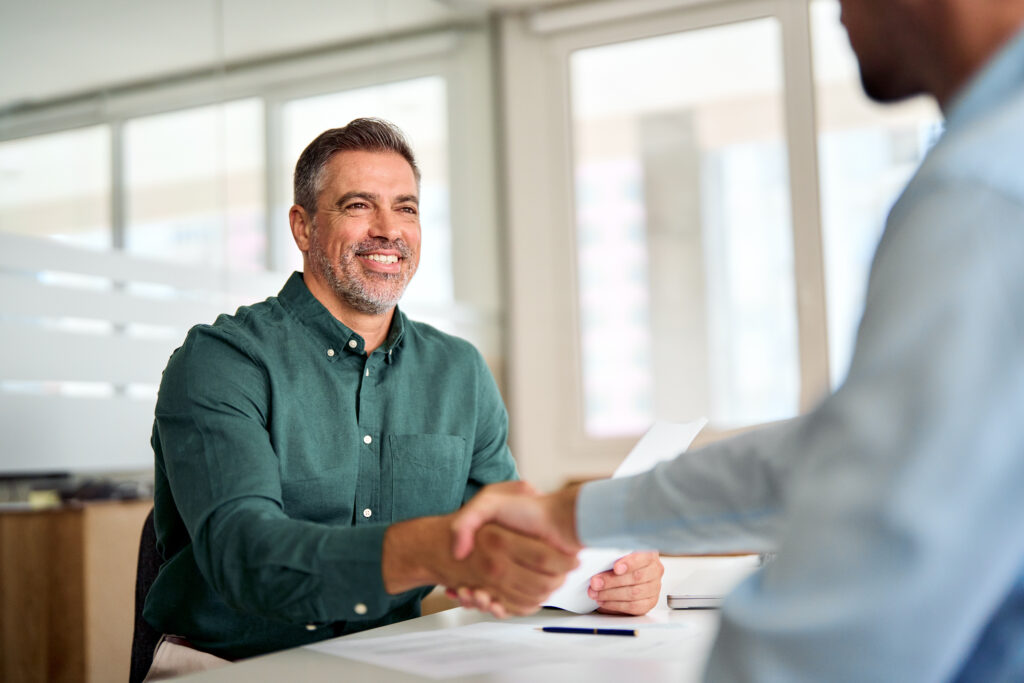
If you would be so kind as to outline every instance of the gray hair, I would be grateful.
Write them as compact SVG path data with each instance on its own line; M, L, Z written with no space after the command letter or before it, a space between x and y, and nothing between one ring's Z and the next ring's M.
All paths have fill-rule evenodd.
M335 153L346 151L394 152L402 156L410 164L419 185L420 175L412 150L400 129L390 122L376 118L356 118L343 127L326 130L315 138L300 155L294 171L294 203L304 208L311 216L315 214L318 197L323 188L325 168Z

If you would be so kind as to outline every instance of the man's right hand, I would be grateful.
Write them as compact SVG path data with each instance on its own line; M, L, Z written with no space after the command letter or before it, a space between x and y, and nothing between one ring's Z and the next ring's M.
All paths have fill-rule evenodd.
M576 553L559 550L539 540L493 524L484 524L476 531L472 551L457 560L451 556L453 515L413 519L392 525L385 534L382 555L382 571L385 587L389 593L395 594L418 586L435 584L463 587L490 596L492 612L499 616L504 614L523 615L536 611L553 591L563 583L567 573L577 566Z

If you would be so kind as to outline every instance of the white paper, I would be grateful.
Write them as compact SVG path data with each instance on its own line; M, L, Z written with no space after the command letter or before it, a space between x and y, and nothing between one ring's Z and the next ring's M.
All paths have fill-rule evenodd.
M614 472L613 478L630 476L647 471L662 461L669 460L686 450L707 422L706 417L685 423L656 422L644 435ZM578 613L586 613L597 609L597 603L586 594L590 581L595 574L611 569L615 561L631 552L631 550L603 549L585 549L579 554L580 566L569 574L562 586L549 597L546 605Z
M677 659L679 655L678 641L689 636L688 627L681 623L636 625L637 637L542 633L535 624L480 622L462 627L371 638L342 638L309 645L308 648L330 655L348 658L435 679L478 674L546 663L567 662L609 658ZM577 619L554 621L544 625L584 625Z
M326 654L344 657L431 678L445 678L470 675L520 666L526 661L538 663L556 660L558 653L540 648L520 646L511 649L506 642L497 639L477 637L464 626L450 629L371 638L352 639L344 638L314 644L306 647Z

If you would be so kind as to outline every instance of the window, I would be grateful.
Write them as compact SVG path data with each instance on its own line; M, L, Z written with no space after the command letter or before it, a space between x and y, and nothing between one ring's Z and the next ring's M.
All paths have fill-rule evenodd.
M839 19L839 4L834 0L816 0L811 6L812 41L816 97L821 208L826 284L831 385L836 388L845 378L863 305L869 267L887 215L894 201L942 129L940 115L932 100L923 97L896 105L880 105L870 102L860 87L857 63Z
M124 126L126 214L125 249L131 254L192 264L244 270L263 270L267 261L264 183L264 127L262 102L256 98L127 120Z
M80 246L95 248L109 248L111 244L111 139L109 126L100 125L4 142L0 142L0 231L5 232L53 238Z
M570 67L578 288L585 433L594 438L642 433L655 418L682 420L706 414L717 427L731 427L791 417L797 410L800 389L789 190L782 96L781 38L778 20L767 18L578 50L571 55Z

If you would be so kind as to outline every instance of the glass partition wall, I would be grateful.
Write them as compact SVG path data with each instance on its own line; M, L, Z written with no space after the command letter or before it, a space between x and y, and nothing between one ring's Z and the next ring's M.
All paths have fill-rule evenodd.
M178 73L171 59L159 76L112 84L96 90L0 108L0 251L0 285L5 302L0 312L6 358L0 365L0 427L10 435L7 444L32 444L28 430L46 422L45 416L98 416L103 424L124 424L131 434L104 450L102 434L75 453L0 452L0 476L11 469L96 471L150 465L148 434L160 369L191 323L210 323L218 313L276 294L289 272L303 267L288 226L294 164L300 152L318 133L364 115L389 119L404 129L424 174L421 190L423 248L420 268L401 305L410 315L475 342L500 379L504 364L489 31L481 12L447 9L428 1L374 3L373 7L338 9L349 22L334 33L318 25L313 32L327 43L312 49L301 40L283 53L228 60L238 36L272 51L287 42L285 33L270 38L249 24L230 24L233 7L212 0L187 9L224 21L196 21L192 33L208 31L212 66ZM60 363L47 364L45 354L67 348ZM36 303L16 301L23 291L40 298ZM278 10L268 5L253 11L272 14Z

